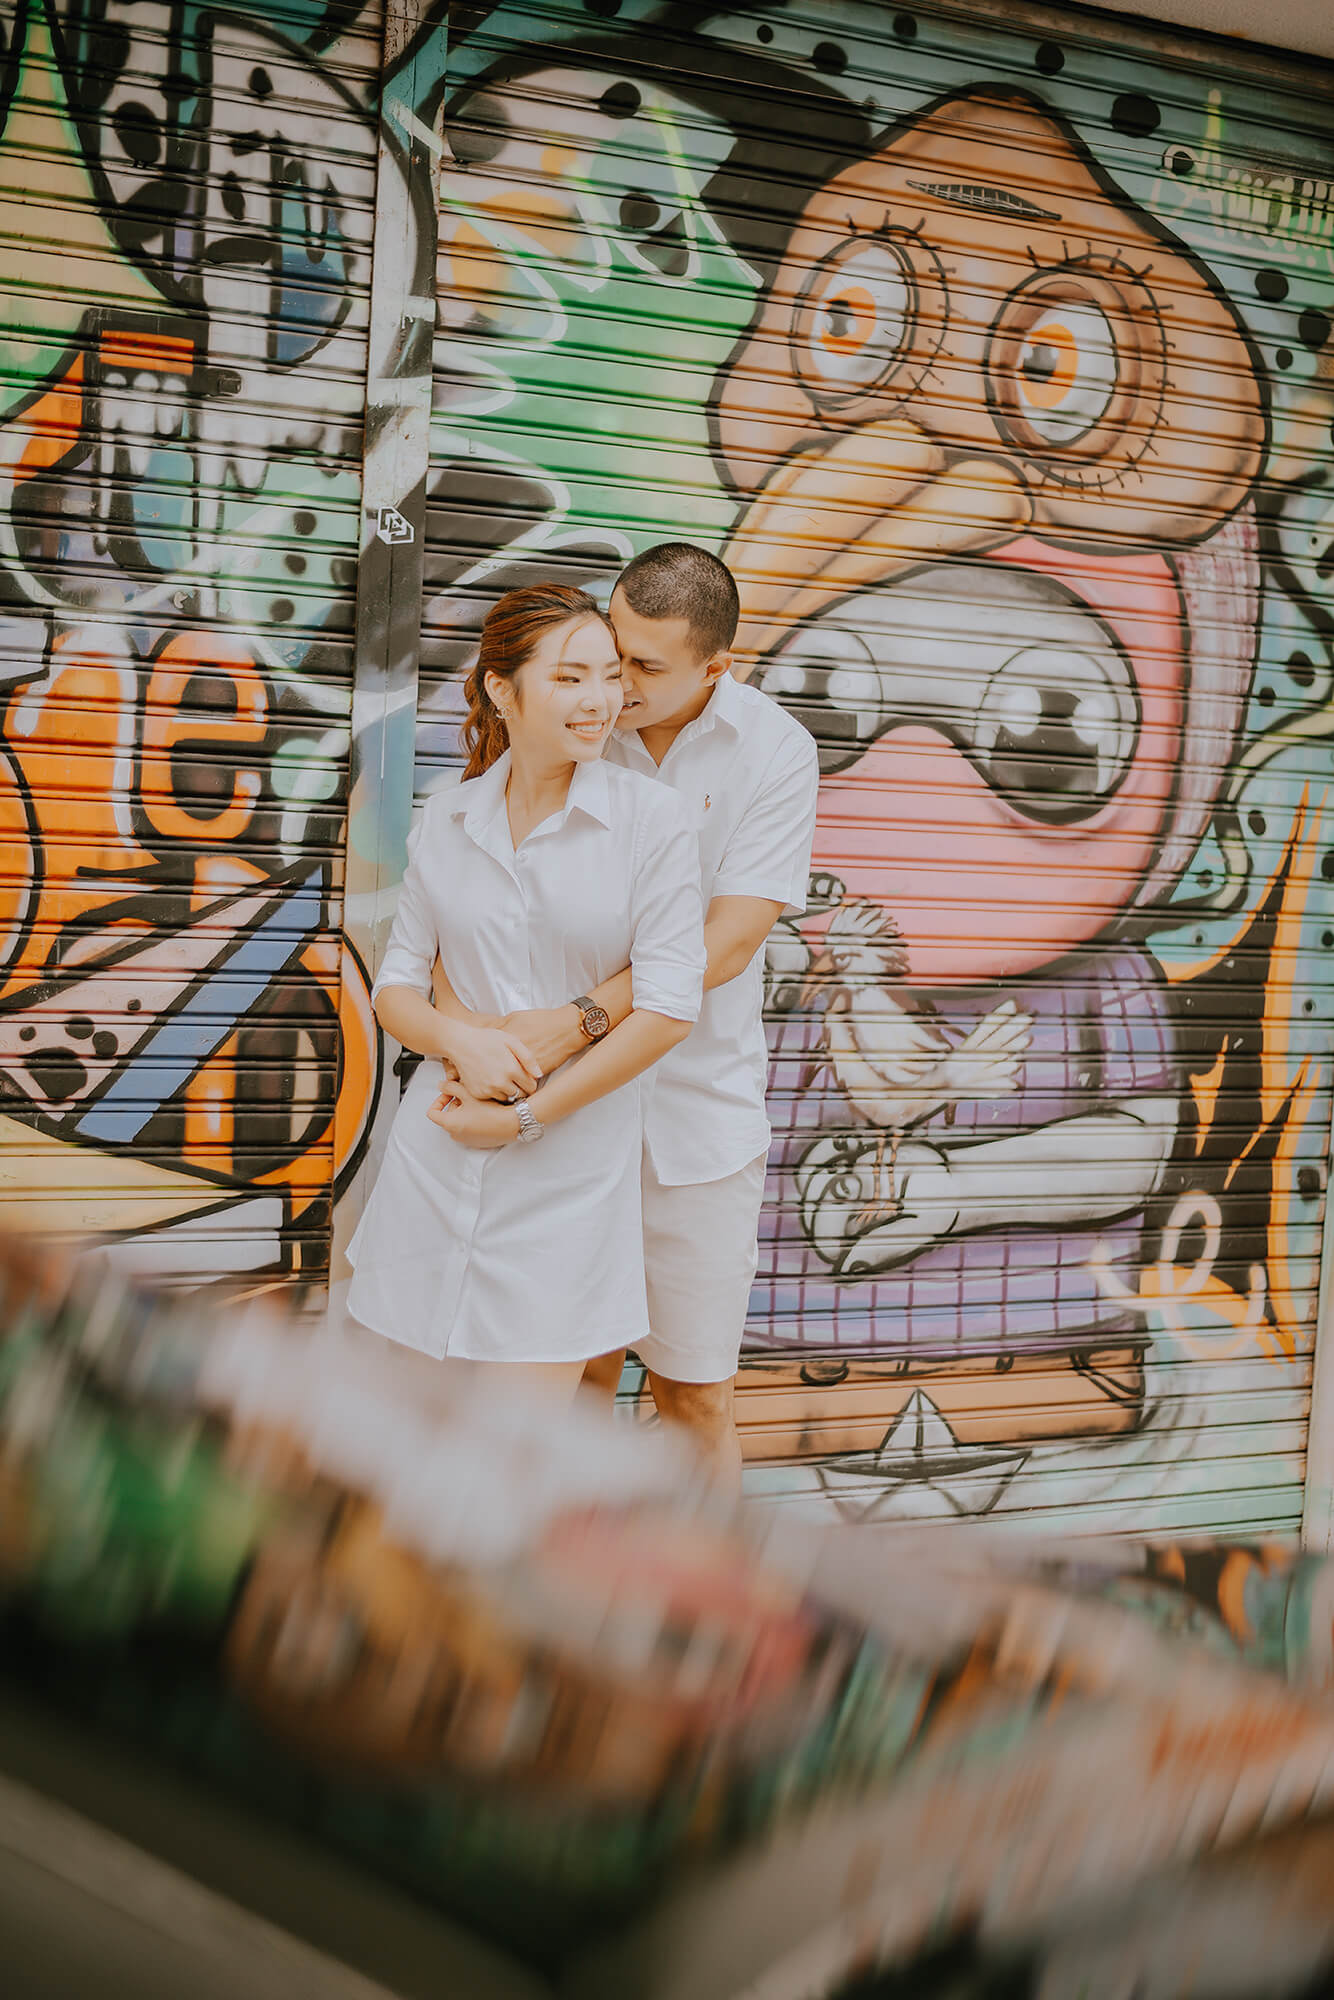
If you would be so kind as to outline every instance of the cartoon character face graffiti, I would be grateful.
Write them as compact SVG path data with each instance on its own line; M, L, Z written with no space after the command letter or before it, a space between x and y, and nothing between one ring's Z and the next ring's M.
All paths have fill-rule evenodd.
M989 510L1043 532L1139 547L1201 539L1241 502L1259 467L1266 432L1262 390L1239 319L1201 267L1122 195L1048 109L1018 94L971 89L912 119L874 158L845 172L808 202L757 324L729 372L719 416L719 438L737 487L753 493L774 461L890 420L905 428L898 467L875 454L864 496L892 506L892 481L911 472L909 442L948 461L980 455L996 486Z
M1161 888L1166 845L1185 856L1183 811L1196 835L1238 722L1254 636L1254 555L1249 523L1237 520L1266 449L1264 390L1240 322L1205 271L1122 196L1053 115L1017 93L963 92L911 121L875 157L843 173L808 202L763 308L720 385L715 434L730 477L748 502L725 552L743 587L743 634L764 685L806 720L822 741L824 850L850 889L886 901L902 929L916 980L927 985L1022 973L1097 935L1149 885ZM1239 616L1201 647L1188 605L1203 546L1228 570ZM1188 804L1173 790L1187 735L1211 773ZM890 798L894 831L888 858L882 828Z

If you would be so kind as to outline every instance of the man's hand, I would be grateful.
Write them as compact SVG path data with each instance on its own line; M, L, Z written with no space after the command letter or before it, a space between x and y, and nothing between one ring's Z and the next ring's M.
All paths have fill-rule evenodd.
M478 1027L453 1020L449 1022L449 1053L444 1060L470 1098L508 1103L516 1096L531 1096L545 1073L545 1064L525 1040L507 1027Z
M462 1145L475 1149L497 1149L516 1140L519 1129L517 1116L511 1105L481 1101L469 1095L459 1086L450 1086L443 1090L427 1112L428 1118Z
M571 1004L553 1008L516 1011L503 1017L503 1029L520 1038L523 1048L532 1055L541 1066L540 1074L551 1074L565 1061L588 1045L580 1026L579 1010Z

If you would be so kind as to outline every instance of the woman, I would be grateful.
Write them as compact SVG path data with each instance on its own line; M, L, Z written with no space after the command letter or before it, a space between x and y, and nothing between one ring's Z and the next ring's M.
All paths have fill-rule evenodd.
M395 923L373 994L378 1020L402 1044L425 1055L401 1102L378 1181L348 1253L355 1270L347 1305L363 1326L437 1356L518 1366L573 1394L585 1360L647 1334L639 1194L640 1076L686 1036L699 1011L705 961L697 842L679 798L667 787L601 760L622 703L620 667L610 629L591 597L572 587L550 583L508 593L489 613L467 692L465 782L430 799L413 833ZM543 1082L524 1045L505 1030L452 1020L431 1005L431 974L437 953L455 993L476 1014L568 1004L628 961L634 972L634 1012Z

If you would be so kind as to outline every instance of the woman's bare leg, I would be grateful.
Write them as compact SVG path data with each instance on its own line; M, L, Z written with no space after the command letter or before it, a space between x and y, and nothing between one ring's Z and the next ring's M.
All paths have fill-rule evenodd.
M582 1377L583 1385L612 1398L616 1395L625 1363L626 1349L621 1349L607 1355L596 1357L584 1364Z
M549 1395L563 1403L572 1401L579 1387L585 1364L578 1361L566 1363L535 1363L452 1360L446 1356L445 1366L470 1370L472 1378L503 1392L507 1389L525 1391L531 1389Z

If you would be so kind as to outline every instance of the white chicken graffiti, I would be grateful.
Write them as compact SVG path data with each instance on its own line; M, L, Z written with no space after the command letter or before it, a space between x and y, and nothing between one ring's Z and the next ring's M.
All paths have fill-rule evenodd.
M1004 1000L964 1037L942 1020L929 1001L907 987L908 955L895 919L875 903L853 897L838 905L828 925L822 949L808 967L802 996L807 1005L819 990L827 994L819 1057L802 1082L808 1085L819 1066L830 1067L858 1119L875 1131L870 1194L851 1218L851 1234L858 1235L901 1214L896 1168L902 1135L941 1109L951 1124L959 1101L1009 1094L1016 1088L1019 1064L1030 1044L1032 1017Z

